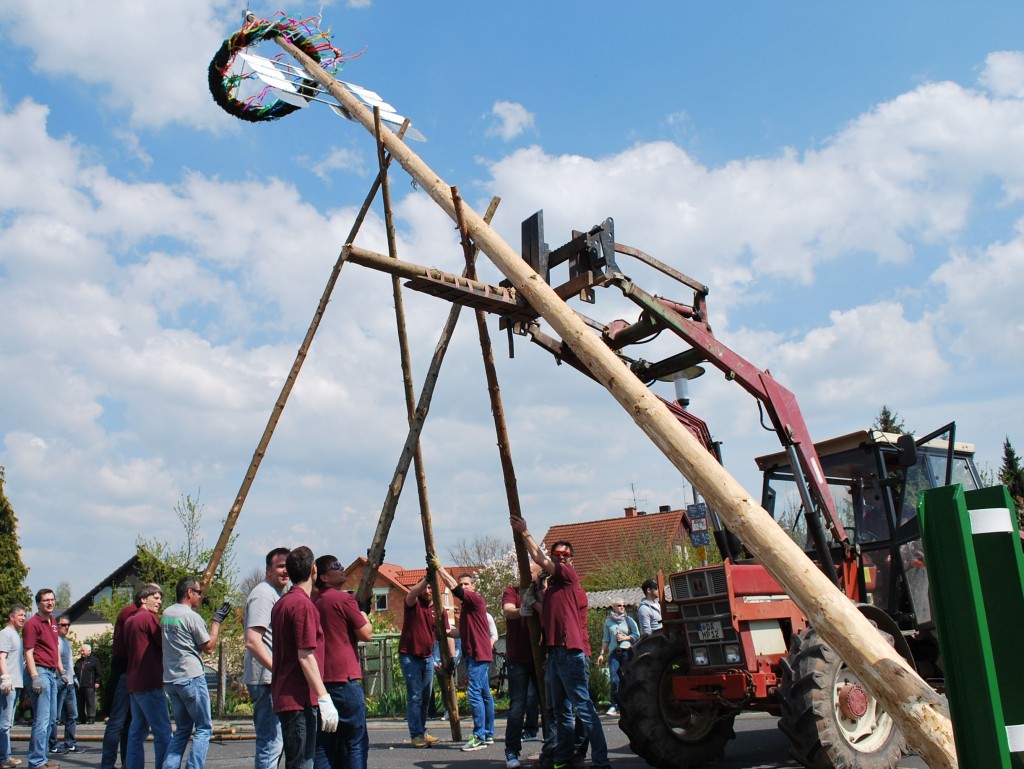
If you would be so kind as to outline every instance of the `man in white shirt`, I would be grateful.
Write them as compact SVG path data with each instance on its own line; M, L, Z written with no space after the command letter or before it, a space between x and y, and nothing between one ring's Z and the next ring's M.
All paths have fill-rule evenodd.
M24 684L23 677L23 653L20 632L26 621L27 609L23 604L15 604L9 609L7 626L0 632L0 769L13 769L21 765L21 760L11 757L10 731L13 724L16 703Z

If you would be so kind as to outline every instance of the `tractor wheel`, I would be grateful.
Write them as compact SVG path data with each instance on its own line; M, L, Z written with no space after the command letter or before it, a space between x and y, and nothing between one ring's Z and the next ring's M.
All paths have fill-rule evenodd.
M865 687L859 678L813 629L809 628L792 639L788 655L782 662L780 698L782 714L778 726L791 740L790 751L794 758L810 769L894 769L906 748L905 740L897 725Z
M686 769L722 758L726 743L735 736L732 726L736 713L711 705L701 708L688 708L673 702L671 696L671 678L676 675L685 675L691 670L684 648L674 646L669 638L656 634L640 641L632 660L621 669L618 696L620 727L629 739L630 748L651 765L660 769Z

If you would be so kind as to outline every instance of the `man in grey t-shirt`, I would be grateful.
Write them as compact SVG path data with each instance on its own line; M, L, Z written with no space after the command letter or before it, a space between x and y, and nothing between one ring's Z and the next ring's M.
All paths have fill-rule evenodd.
M10 731L13 725L16 701L23 687L23 653L20 632L26 622L27 610L24 605L16 603L11 606L8 615L8 624L0 633L0 768L11 769L20 765L21 761L11 757Z
M164 611L161 621L164 689L170 698L176 729L168 747L164 767L180 769L186 745L194 729L195 733L186 769L203 769L212 732L212 720L209 691L206 682L201 654L209 651L216 645L221 625L231 608L226 602L214 613L211 627L208 633L204 619L194 610L202 601L201 585L194 577L184 577L176 585L176 602Z
M265 580L256 585L248 595L244 616L245 634L244 681L247 686L253 706L253 721L256 735L254 769L276 769L283 750L283 739L279 720L274 712L271 694L272 642L271 611L289 581L286 565L289 549L281 547L270 551L266 557Z

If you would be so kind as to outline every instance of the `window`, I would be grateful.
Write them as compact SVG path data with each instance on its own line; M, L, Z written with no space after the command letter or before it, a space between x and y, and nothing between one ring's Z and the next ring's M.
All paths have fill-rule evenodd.
M388 600L389 588L383 587L385 588L373 588L373 599L374 597L373 607L375 611L388 611Z

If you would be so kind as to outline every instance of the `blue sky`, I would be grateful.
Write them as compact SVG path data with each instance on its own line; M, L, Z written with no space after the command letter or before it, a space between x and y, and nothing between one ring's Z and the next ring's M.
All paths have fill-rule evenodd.
M980 465L997 468L1004 436L1024 446L1019 400L1021 322L1017 312L1024 283L1024 55L1018 49L1024 10L1019 4L612 3L424 4L366 1L324 3L323 22L343 51L364 53L346 66L343 78L377 90L429 138L414 150L479 211L493 194L503 198L494 226L517 248L520 221L541 208L552 247L611 215L619 238L711 286L709 308L716 335L797 393L813 436L821 439L867 427L884 401L921 432L957 419L960 439L976 443ZM246 125L221 112L207 94L205 69L221 41L241 24L238 5L194 0L162 5L79 2L11 4L4 16L0 74L0 454L33 588L68 580L76 597L129 556L138 536L176 539L175 503L182 494L200 495L211 544L232 501L346 233L372 179L373 144L364 130L318 105L269 125ZM405 432L390 285L385 276L347 266L238 524L238 563L244 573L272 546L306 544L349 561L367 548ZM532 527L617 515L635 499L643 509L688 502L688 486L601 389L517 339L515 360L492 323L523 507ZM503 492L474 331L466 316L449 353L424 439L429 494L440 549L464 536L506 533ZM752 458L778 446L758 425L754 401L712 372L692 386L693 408L723 443L727 466L749 489L759 488ZM457 271L461 254L450 222L396 169L391 182L402 258ZM422 378L448 305L407 291L414 372ZM423 560L414 492L407 487L388 549L388 560L415 567ZM604 291L587 313L608 321L636 311ZM386 251L379 206L356 239L365 248ZM637 273L640 286L687 299L655 276ZM285 9L304 18L319 7Z

